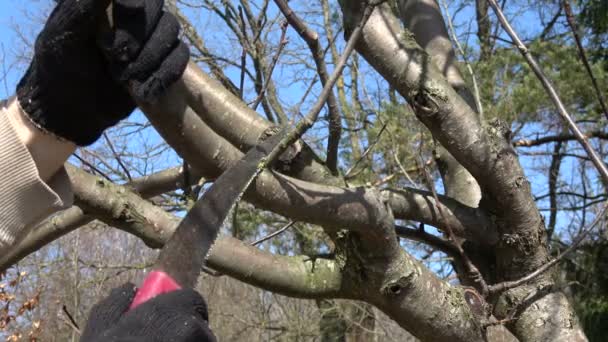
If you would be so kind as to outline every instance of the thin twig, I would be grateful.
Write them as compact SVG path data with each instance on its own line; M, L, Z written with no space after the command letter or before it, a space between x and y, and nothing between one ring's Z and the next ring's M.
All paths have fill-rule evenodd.
M6 67L6 56L5 51L4 44L0 44L0 45L2 52L2 73L3 73L2 77L2 81L4 86L6 97L10 96L9 95L9 90L8 83L7 79L8 71ZM10 70L13 67L9 67Z
M376 138L368 147L361 156L347 171L344 176L344 179L350 179L351 173L359 164L373 149L379 141L387 126L387 125L388 124L384 123L380 130Z
M529 274L517 280L504 282L493 285L489 287L490 294L497 294L522 285L532 280L550 269L561 261L567 255L577 248L584 239L605 216L608 211L608 205L606 205L588 228L581 231L570 246L562 253L550 261Z
M241 24L241 28L243 39L242 43L243 47L241 57L241 70L239 88L239 95L241 99L243 99L244 93L244 89L245 71L246 67L247 45L246 39L247 35L246 28L246 24L244 19L242 7L239 5L239 16Z
M222 57L213 55L206 47L204 41L190 21L177 7L173 13L178 19L181 25L184 36L189 40L191 46L199 52L204 58L201 59L208 65L213 76L214 76L234 95L239 96L239 91L234 83L227 77L222 69L217 62L222 61L227 63L236 64L234 61L220 58Z
M325 87L329 81L327 67L325 61L325 52L320 45L318 33L308 27L304 22L289 6L286 0L275 0L275 2L289 23L307 44L312 54L322 86ZM329 116L329 134L327 152L327 166L334 176L338 174L337 164L338 162L338 152L339 142L341 135L341 120L337 101L332 90L328 95L327 101Z
M71 154L78 159L81 163L85 165L98 174L107 180L111 182L113 182L113 181L110 177L100 170L95 166L81 157L76 153Z
M423 229L418 229L408 228L403 226L395 225L395 229L398 236L408 239L424 243L439 250L443 252L449 256L456 259L460 259L460 254L456 246L451 242L434 235L428 233Z
M375 181L372 185L374 187L378 187L389 182L395 178L396 176L400 174L398 171L397 173L393 173Z
M220 277L224 275L223 273L212 269L206 266L203 266L202 269L203 272L210 275L214 277Z
M532 147L547 143L558 142L563 142L572 140L576 140L575 136L571 134L562 134L560 135L556 135L541 137L534 140L528 139L522 139L513 142L513 145L517 147ZM608 133L600 131L595 131L591 132L587 132L585 135L586 138L591 138L608 139Z
M62 305L62 309L61 311L64 322L71 328L72 328L77 335L81 335L81 331L77 323L67 308L66 305Z
M476 284L477 289L484 298L486 297L489 292L488 286L479 270L473 263L463 249L452 229L448 221L441 205L438 205L437 207L441 221L441 226L445 231L456 249L464 267L465 267L468 274L467 277L471 279ZM441 203L439 199L429 172L423 162L422 158L419 158L420 167L427 183L428 188L430 189L436 203Z
M442 0L441 2L445 12L448 25L453 41L458 51L461 55L469 73L470 73L474 92L474 96L478 114L479 114L480 121L484 122L484 114L482 105L476 76L469 61L465 52L460 43L455 31L449 11L447 3L445 0Z
M409 181L412 186L419 187L419 186L411 177L405 168L400 160L398 155L398 151L395 149L393 149L393 153L392 154L396 163L404 176Z
M591 80L603 112L606 118L608 119L608 110L604 98L603 93L600 89L596 79L593 73L580 38L576 21L575 20L570 4L568 0L563 0L563 6L566 14L566 18L569 25L573 34L576 45L578 50L579 56L584 65L587 72Z
M266 81L262 89L255 100L253 101L252 108L254 110L256 110L259 104L262 100L270 84L270 79L272 75L281 54L284 48L288 42L288 39L286 39L287 26L287 22L283 22L281 25L281 29L282 31L280 39L278 48L272 60L266 77Z
M389 128L387 128L388 136L389 140L390 140L393 147L391 150L392 151L392 155L401 172L404 176L410 183L413 186L419 188L419 186L411 177L401 161L400 162L398 148L394 147L400 145L394 140L396 140L393 134ZM385 120L382 120L381 116L378 116L378 120L383 124L385 124Z
M562 11L562 7L559 7L557 12L556 13L552 18L545 26L545 27L539 36L539 41L544 41L549 34L552 30L559 17L561 17Z
M499 20L503 28L515 43L520 52L526 60L533 71L542 84L557 108L559 114L567 123L569 127L585 150L593 163L598 170L605 188L608 188L608 170L602 160L588 142L563 104L551 82L544 74L542 70L528 49L520 39L506 18L503 12L497 4L495 0L487 0L493 9Z
M369 3L365 9L359 23L353 30L341 57L319 96L317 101L308 113L298 124L294 129L290 131L284 139L269 154L265 161L259 166L264 167L274 160L289 146L301 137L317 120L320 112L331 93L335 83L339 78L345 66L348 59L353 51L367 21L371 15L375 7L379 3Z
M121 168L125 173L130 183L132 180L131 174L126 166L122 161L121 157L119 155L116 151L111 141L108 137L106 133L104 131L103 136L111 151L114 157Z
M290 221L289 223L284 226L280 229L270 234L255 241L250 244L253 246L255 246L275 237L281 234L287 230L291 227L297 222L295 221Z

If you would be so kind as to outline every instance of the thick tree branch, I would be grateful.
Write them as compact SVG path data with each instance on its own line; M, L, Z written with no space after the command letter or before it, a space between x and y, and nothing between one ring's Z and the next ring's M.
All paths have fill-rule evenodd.
M468 88L457 66L457 60L438 3L434 0L398 0L400 18L407 29L413 33L416 41L431 57L432 61L448 82L467 103L472 108L477 108L475 98ZM481 197L481 191L475 179L443 146L438 146L436 158L446 191L446 194L470 206L477 206Z
M400 17L406 28L413 33L416 41L424 50L428 52L437 68L445 77L448 82L465 100L472 108L476 108L474 97L468 89L460 71L457 65L456 55L451 42L437 1L433 0L398 0Z
M481 336L476 317L472 314L462 291L440 280L429 270L399 248L393 225L393 218L381 194L377 190L362 188L346 189L310 183L265 171L247 195L253 198L262 189L269 192L260 196L271 201L287 214L303 216L309 210L307 221L327 225L326 231L334 236L340 257L335 260L310 259L305 257L286 257L270 255L231 239L220 239L209 259L210 265L225 273L253 284L284 294L309 298L339 297L369 301L381 307L403 326L416 332L421 336L436 324L430 317L439 321L440 341L481 341ZM106 222L138 236L150 245L159 246L169 238L179 219L167 213L124 187L93 176L72 167L68 167L77 202L85 211ZM183 130L176 133L204 133L197 137L212 148L205 153L202 146L198 146L202 156L209 159L197 163L207 165L199 169L214 173L230 166L242 153L223 140L207 127L194 127L186 123L174 126ZM166 184L176 184L169 172L161 177L149 177L156 189L165 189ZM77 224L75 220L64 226L53 225L45 232L61 236ZM279 185L275 190L266 186L270 181ZM75 208L72 212L76 218L83 212ZM230 157L219 159L217 150ZM37 235L41 240L49 237ZM34 230L38 234L44 230Z
M433 135L475 178L483 190L485 205L496 218L496 222L501 238L495 250L497 256L496 265L504 281L517 279L535 270L548 260L548 252L545 244L544 225L531 195L530 188L516 155L506 138L509 129L499 123L493 123L488 127L481 127L474 112L449 85L424 51L418 46L409 32L402 30L397 20L386 5L377 7L365 28L357 49L382 76L411 103L417 116L429 129ZM513 325L513 331L519 339L531 341L543 340L543 336L558 336L564 340L582 334L578 323L572 321L573 310L562 293L556 292L537 299L534 304L526 307L526 313ZM501 297L505 304L524 300L529 290L554 282L549 274L544 274L522 287L504 293ZM341 2L346 30L358 21L365 1L351 1L347 4ZM527 329L542 312L559 312L549 317L532 335Z
M77 206L72 207L59 213L43 222L34 229L25 237L0 257L0 271L5 270L30 254L40 249L49 243L63 236L80 227L92 222L94 218L85 214L81 208ZM172 168L155 174L135 179L130 183L125 186L138 193L145 198L150 198L181 187L181 182L184 178L181 168ZM70 165L66 164L68 172L82 173L85 172ZM158 247L158 245L153 245L150 247ZM97 178L98 182L102 179Z
M421 264L403 251L389 246L398 246L394 229L384 218L375 226L371 226L361 236L339 233L337 239L339 258L333 260L278 256L263 252L234 239L225 237L218 240L209 258L209 265L222 272L257 286L282 294L306 298L344 298L364 300L375 304L389 314L403 326L421 336L438 336L437 341L482 341L476 317L472 315L462 290L452 287L440 280ZM96 217L139 237L150 245L161 246L178 224L179 219L148 202L126 188L85 173L70 167L70 176L73 182L77 202ZM370 235L384 236L384 248L392 252L384 256L373 248L369 250L365 248ZM437 335L433 328L440 328L441 332ZM379 211L383 211L381 203L377 203Z
M374 284L374 274L364 274L365 279L357 278L359 282L364 283L368 282L367 287L377 288L379 293L371 292L372 298L371 302L394 319L397 323L422 341L452 342L457 341L485 341L479 321L482 318L473 313L481 313L483 304L474 297L465 299L464 291L460 288L453 287L440 280L420 263L403 252L389 264L382 267L378 267L377 272L384 272L381 284Z
M373 209L373 203L378 203L375 199L378 195L375 190L363 188L340 188L310 183L273 173L263 172L254 186L246 195L246 199L261 207L301 221L334 227L345 227L363 232L367 231L368 227L378 223L380 219ZM73 207L48 220L35 229L17 245L0 258L0 268L6 268L54 240L92 221L91 217L87 216L80 207ZM435 201L430 193L413 189L409 190L383 190L381 196L391 207L396 218L413 220L442 228ZM446 197L440 197L447 220L457 234L482 243L492 244L496 239L496 233L491 231L491 221L478 209L470 208ZM183 176L181 168L172 168L134 181L130 186L144 197L151 197L182 187ZM70 174L74 173L76 178L83 172L73 167L67 166ZM104 180L107 185L116 186ZM124 219L117 213L119 220ZM149 239L143 241L155 241Z
M194 63L190 63L179 82L172 86L167 95L160 102L150 106L144 106L145 113L166 140L173 146L173 138L168 137L173 135L175 131L173 127L189 124L190 128L184 127L184 132L190 132L189 138L180 140L185 141L199 138L198 134L214 130L213 137L225 139L241 151L246 151L257 144L273 127L242 101L217 82L202 71ZM338 184L339 180L333 177L308 145L298 141L298 153L282 170L286 173L302 179L311 181ZM221 158L222 154L218 153L217 157ZM181 101L185 96L187 101ZM192 145L187 142L184 146ZM190 105L194 111L189 110Z
M138 237L151 247L161 247L172 234L179 222L179 218L146 201L126 188L91 175L73 167L68 167L69 173L78 207L74 207L60 215L61 220L52 219L35 230L22 242L20 251L24 251L24 247L40 248L40 242L45 244L91 221L91 216L85 216L84 212L108 224L119 228ZM214 247L209 257L209 265L224 273L254 285L287 295L308 298L323 298L336 296L343 291L340 272L334 261L321 259L313 260L307 257L288 257L269 254L229 237L222 237ZM5 270L20 253L10 253L0 259L0 267Z
M183 167L174 167L143 177L137 178L125 185L131 188L144 198L149 198L178 189L182 189L186 186L185 181L186 179ZM189 183L196 184L203 176L194 170L188 167L188 175Z
M477 31L477 35L479 40L480 48L480 61L485 61L491 57L492 47L493 49L490 34L491 24L490 19L488 15L488 5L486 0L476 0L476 19L478 28Z
M360 234L338 233L336 241L340 257L335 260L313 259L305 257L287 257L268 254L230 238L223 238L218 241L209 258L209 265L225 273L257 286L283 294L307 298L320 298L335 297L364 300L377 305L410 331L414 331L420 336L433 336L435 341L482 341L482 336L478 324L478 318L471 313L463 292L438 279L434 274L398 247L395 232L382 202L377 202L375 210L383 219ZM136 235L152 244L162 244L178 223L178 218L167 213L120 186L109 184L98 178L82 172L75 172L74 182L79 183L75 188L78 202L104 221ZM368 242L375 237L383 241L382 247ZM440 334L430 328L440 329Z
M399 190L384 190L383 194L392 210L395 218L401 219L412 220L436 227L443 230L443 224L449 224L452 229L457 236L480 244L489 246L494 245L498 242L498 233L494 228L492 220L484 214L482 210L462 205L460 202L445 196L438 196L441 202L442 210L444 214L445 218L440 217L438 206L431 192L410 188Z
M271 254L249 246L236 239L228 237L222 237L216 243L209 258L208 264L216 270L249 284L277 293L293 297L317 299L328 298L337 298L343 296L348 285L344 284L344 280L336 261L319 258L315 259L307 256L280 256Z
M561 153L563 142L557 142L554 147L548 174L549 199L550 211L549 220L547 230L548 241L551 241L556 225L557 221L558 208L557 197L557 190L561 164L564 157Z
M36 252L46 245L59 238L94 220L95 219L88 216L77 206L74 206L48 219L28 233L24 238L7 250L0 258L0 271L4 272L10 267L18 262L30 254Z

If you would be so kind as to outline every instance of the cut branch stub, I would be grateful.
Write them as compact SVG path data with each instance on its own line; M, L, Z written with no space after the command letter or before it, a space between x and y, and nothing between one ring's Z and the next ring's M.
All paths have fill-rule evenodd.
M410 273L395 280L390 281L381 287L381 291L385 296L393 297L403 295L407 295L408 290L412 287L412 280L415 274L413 269Z

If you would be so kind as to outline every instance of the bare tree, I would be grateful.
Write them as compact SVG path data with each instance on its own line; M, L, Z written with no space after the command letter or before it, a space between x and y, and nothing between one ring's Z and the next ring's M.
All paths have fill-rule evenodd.
M182 78L155 105L141 105L146 118L136 115L107 134L96 146L80 150L67 167L75 195L75 205L40 225L0 259L3 270L16 263L34 274L32 282L53 277L44 269L55 269L71 276L53 280L42 293L65 289L53 304L37 309L36 315L68 311L81 324L87 309L109 287L140 276L156 254L145 247L160 248L171 235L183 213L214 178L236 163L246 151L282 125L298 126L289 153L256 179L211 255L200 288L209 298L213 330L227 339L361 341L414 338L433 341L587 341L557 266L576 248L599 236L590 229L604 230L604 212L599 205L606 199L601 159L607 132L584 121L572 116L567 126L551 114L578 115L578 111L555 110L550 101L539 102L534 119L519 119L533 111L513 112L508 99L516 81L530 82L530 72L518 79L526 65L500 31L503 9L479 0L472 5L478 40L477 61L455 17L445 21L439 2L426 0L372 1L227 1L199 0L170 2L183 26L183 38L191 44L192 60ZM546 175L547 189L535 190L527 171ZM582 176L564 185L560 172L566 164ZM554 31L557 17L541 25L540 41ZM77 339L77 328L62 321L60 329L66 337ZM574 108L585 99L569 94L562 101ZM442 5L453 13L472 4L459 2ZM588 62L577 69L586 80L595 69ZM569 212L575 219L568 225L557 221ZM553 73L538 73L546 87ZM593 89L598 89L606 79L594 76ZM559 104L558 89L548 91ZM572 57L582 48L578 39ZM493 7L500 20L490 16Z

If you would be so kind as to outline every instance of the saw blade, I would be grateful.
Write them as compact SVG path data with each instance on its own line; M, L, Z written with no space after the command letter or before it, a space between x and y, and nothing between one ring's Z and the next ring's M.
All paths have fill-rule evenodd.
M287 129L283 129L276 134L268 138L262 143L250 149L243 158L221 175L193 206L178 226L174 234L162 249L154 268L163 271L169 275L182 287L194 287L208 255L222 227L229 217L230 213L254 179L262 170L261 164L287 133Z

